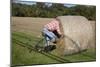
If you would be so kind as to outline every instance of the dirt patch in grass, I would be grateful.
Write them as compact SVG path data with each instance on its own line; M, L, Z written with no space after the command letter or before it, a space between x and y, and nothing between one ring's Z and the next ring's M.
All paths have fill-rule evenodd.
M12 17L11 21L12 19L11 24L11 31L13 31L26 32L37 36L41 35L41 31L44 25L48 23L48 22L52 20L52 18L40 18L26 17Z

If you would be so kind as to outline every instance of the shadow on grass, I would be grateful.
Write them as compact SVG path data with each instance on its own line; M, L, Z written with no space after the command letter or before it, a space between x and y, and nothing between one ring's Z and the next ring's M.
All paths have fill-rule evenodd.
M35 48L28 44L26 45L28 46L25 45L26 43L24 43L18 40L13 38L14 43L15 43L21 46L29 49L30 50L34 51L43 55L47 56L47 57L57 61L61 63L67 63L65 62L69 63L73 63L70 61L65 59L58 56L54 55L50 53L42 52L38 52ZM16 66L15 64L14 66Z
M15 43L23 47L24 47L26 48L29 49L29 52L32 52L33 51L41 54L47 56L49 58L53 59L54 60L58 61L58 62L60 62L60 63L72 63L70 60L58 56L50 53L46 53L46 52L38 52L37 49L35 49L35 47L32 46L31 44L29 44L28 42L27 43L25 43L12 37L12 41L14 41L14 43ZM35 37L35 38L34 37L31 37L31 36L27 37L29 35L25 36L25 35L23 35L22 34L20 35L20 34L12 34L21 38L27 39L30 42L30 41L35 41L35 45L37 45L40 44L44 40L40 38L40 39ZM71 54L71 55L79 54L80 53L82 55L87 57L90 57L90 58L96 58L91 56L91 55L84 54L85 51L87 50L84 50L84 51L73 54ZM14 65L14 66L23 66L23 65ZM70 55L67 55L67 56L70 56ZM33 40L32 38L34 38ZM37 64L40 65L40 64ZM34 39L36 39L34 40ZM31 37L31 38L30 37ZM38 40L38 41L37 41ZM13 66L13 65L12 65Z

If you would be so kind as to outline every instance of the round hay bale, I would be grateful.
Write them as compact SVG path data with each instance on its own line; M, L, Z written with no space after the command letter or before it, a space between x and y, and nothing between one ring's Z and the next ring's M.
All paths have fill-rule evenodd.
M92 35L93 35L90 41L90 44L88 46L89 49L94 48L96 48L96 21L89 21L92 27L92 32L93 30Z
M65 35L63 39L62 40L61 38L57 44L59 52L63 53L63 55L66 55L76 53L84 50L88 48L87 47L89 43L92 36L92 29L91 25L87 19L85 17L81 16L60 16L56 18L59 19L62 27L63 33Z

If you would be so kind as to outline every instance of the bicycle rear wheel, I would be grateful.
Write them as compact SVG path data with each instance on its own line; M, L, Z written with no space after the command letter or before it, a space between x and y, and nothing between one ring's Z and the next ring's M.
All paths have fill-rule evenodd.
M38 51L40 51L44 50L45 41L43 37L42 39L39 40L35 46L35 49Z

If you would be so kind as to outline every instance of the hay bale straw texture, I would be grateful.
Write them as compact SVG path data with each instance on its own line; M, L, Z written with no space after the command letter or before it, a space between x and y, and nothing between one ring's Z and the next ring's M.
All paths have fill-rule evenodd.
M93 30L92 35L93 35L90 41L91 41L89 45L88 46L89 49L94 48L96 48L96 21L89 21L92 27L92 32Z
M92 37L93 39L93 31L92 27L90 23L85 17L81 16L60 16L56 18L59 19L62 26L63 34L65 35L63 39L61 39L57 45L58 45L59 49L60 51L61 49L61 52L65 55L67 55L79 52L87 49L91 41L90 41ZM63 43L64 44L61 43L62 41ZM61 46L62 44L62 48Z

